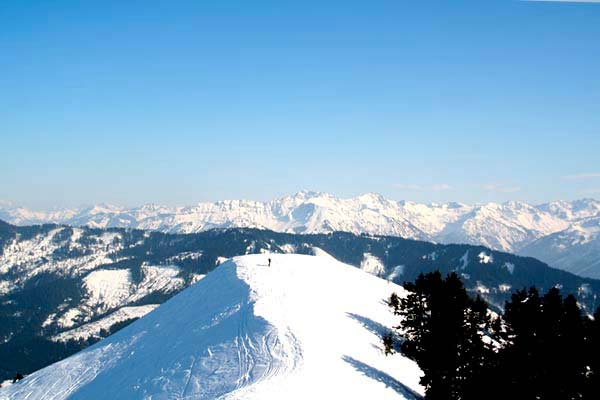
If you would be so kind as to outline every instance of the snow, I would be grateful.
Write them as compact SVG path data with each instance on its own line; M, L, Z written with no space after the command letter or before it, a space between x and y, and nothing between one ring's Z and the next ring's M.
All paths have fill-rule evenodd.
M190 260L197 261L201 258L203 253L201 252L184 252L175 256L167 258L167 261L173 263L179 261Z
M475 291L480 294L487 294L490 292L489 288L488 288L480 282L478 280L476 287L475 286Z
M468 260L469 255L469 251L468 249L460 259L461 264L459 267L460 270L462 270L466 269L469 264L469 258Z
M318 247L312 247L311 251L314 256L328 258L332 260L335 260L335 258L331 255Z
M14 287L10 281L4 280L0 280L0 296L6 295L7 294L11 292Z
M99 338L101 330L107 330L117 323L131 319L136 319L145 315L160 305L157 304L152 304L148 305L128 307L123 307L103 318L97 321L86 324L74 329L63 332L51 338L51 340L58 342L63 342L71 340L86 339L93 337Z
M91 308L99 307L103 310L107 310L120 305L129 297L132 291L132 283L130 270L125 269L121 270L104 270L100 269L89 273L84 279L84 288L86 292L86 299L85 304Z
M177 290L181 288L185 285L184 279L179 277L180 269L175 266L153 266L144 264L142 267L143 280L136 288L135 293L128 298L128 302L134 302L153 292L169 293Z
M387 279L391 281L403 275L404 274L405 266L403 265L399 265L395 267L394 267L393 271L389 275Z
M600 279L600 217L596 216L574 222L568 229L546 236L532 243L523 249L522 254L535 257L553 266L579 275L596 279Z
M60 317L56 322L59 327L64 328L69 328L75 325L78 321L81 315L81 310L74 308L69 310ZM43 324L49 325L46 323L50 320L48 318Z
M514 272L515 266L514 264L509 262L505 262L503 265L503 269L504 268L511 274L515 273Z
M294 245L290 244L285 244L281 246L280 245L281 250L285 253L287 254L291 254L295 253L297 249L296 249Z
M478 256L480 263L485 264L493 263L494 259L492 254L487 254L486 252L482 251Z
M141 268L143 279L138 285L133 283L130 270L126 269L117 269L113 270L103 269L94 270L84 277L83 282L84 295L83 300L78 307L68 309L57 319L55 314L50 314L41 326L46 327L55 322L61 328L70 328L80 323L89 321L98 316L110 311L120 309L115 313L107 316L105 321L95 325L86 324L80 326L81 331L74 329L63 333L67 336L58 336L65 338L73 332L77 335L83 337L78 332L87 332L98 327L97 332L110 321L118 322L118 316L132 315L135 310L139 314L143 308L129 307L122 307L126 304L132 304L152 293L169 293L182 288L185 284L184 278L178 277L180 270L177 266L155 266L143 264ZM202 279L202 276L197 276L196 281Z
M383 234L441 242L464 242L485 245L499 250L514 251L543 236L566 229L574 221L600 215L600 202L590 201L558 202L535 206L520 202L493 203L468 205L458 203L428 204L389 200L378 194L370 193L347 199L338 198L330 194L304 191L291 196L264 202L245 200L228 200L181 207L169 207L150 205L130 209L104 205L78 209L68 209L50 212L32 211L8 205L0 208L0 215L9 222L22 225L49 222L60 223L74 226L85 225L96 227L123 227L186 233L197 232L213 228L250 227L293 233L324 233L334 231L346 231L354 233Z
M511 287L511 285L507 284L501 284L498 286L498 290L502 293L506 293L510 291Z
M0 274L4 274L13 269L18 268L22 265L26 265L38 261L41 257L48 256L58 247L53 241L56 235L61 232L63 228L57 228L49 232L45 235L39 235L29 240L18 241L18 238L9 243L4 247L3 252L0 256Z
M593 293L593 291L591 288L590 284L584 283L578 288L578 292L582 295L589 295Z
M9 291L15 288L23 287L29 280L42 273L50 273L63 276L75 276L82 275L102 265L114 263L110 257L114 251L121 247L114 241L121 236L115 233L105 234L93 237L97 240L85 246L89 252L81 256L62 259L53 257L55 252L61 253L70 248L79 246L79 242L74 242L73 238L78 240L82 230L75 229L70 238L60 242L55 239L67 228L61 227L52 230L45 234L41 234L27 240L23 240L19 237L6 244L0 256L0 278L6 274L11 274L11 286L0 290Z
M0 205L0 219L19 225L36 224L48 222L77 226L137 228L175 233L193 233L215 228L247 227L292 233L327 233L335 231L344 231L358 234L389 235L441 243L463 243L486 246L492 249L538 257L553 266L569 270L573 258L583 265L599 253L595 249L593 256L584 255L584 260L577 253L577 247L594 244L594 249L600 248L600 201L592 200L559 201L538 205L515 201L469 205L459 203L425 204L387 199L378 194L368 193L352 198L339 198L327 193L303 191L296 194L269 201L229 200L178 207L147 205L130 209L108 205L101 205L85 208L45 211L34 211L8 204ZM532 255L527 248L542 239L549 239L538 244L541 248ZM72 243L77 246L77 232L73 233ZM255 252L251 243L248 248L248 254ZM567 250L567 255L562 257L560 249ZM596 220L595 228L587 222ZM285 248L283 252L290 253L292 248ZM578 266L574 273L581 272Z
M78 242L81 237L82 237L83 231L82 229L78 228L73 228L73 232L71 238L71 245L74 247L78 247L79 243Z
M369 253L365 253L362 260L360 265L360 269L366 272L376 276L381 277L385 274L385 267L382 262L379 258Z
M103 341L75 355L32 374L19 383L0 390L0 399L107 399L239 399L243 400L363 398L386 399L415 398L424 391L418 382L422 372L415 363L400 355L385 357L380 337L388 328L398 322L382 300L394 292L405 295L401 287L326 257L272 254L273 267L267 268L267 255L255 255L237 257L223 264L199 282L180 293L144 317Z
M185 286L187 276L181 276L181 269L174 264L182 260L197 261L202 257L202 252L182 252L164 261L167 265L142 265L139 281L133 282L130 270L122 268L119 264L125 257L115 255L123 246L122 233L113 231L92 231L79 228L57 227L25 239L19 235L6 243L0 254L0 296L21 290L34 278L41 274L72 278L81 283L81 297L64 299L63 303L41 320L39 326L43 331L60 333L66 329L71 330L84 324L88 324L124 306L136 306L147 303L151 294L163 294L177 291ZM192 283L199 281L204 275L192 274L189 278Z
M229 258L220 256L216 258L216 264L219 265L229 260Z
M199 281L205 277L207 276L204 274L192 274L191 279L191 284L193 284Z

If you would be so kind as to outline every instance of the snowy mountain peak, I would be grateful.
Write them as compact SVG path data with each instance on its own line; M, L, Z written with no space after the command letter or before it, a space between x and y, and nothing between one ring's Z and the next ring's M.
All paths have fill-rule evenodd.
M125 210L121 207L109 204L103 203L99 203L101 204L98 204L88 208L87 211L90 215L94 215L110 213L119 213Z
M0 205L0 219L20 226L51 222L75 226L88 226L96 228L120 227L162 231L169 233L195 233L214 228L258 228L289 233L328 233L334 231L344 231L358 234L389 235L441 243L461 243L483 245L498 250L536 256L555 267L569 269L584 262L574 251L566 258L540 248L533 252L527 250L537 241L570 229L580 229L584 220L600 217L600 202L596 200L557 201L539 205L534 205L519 201L470 205L458 203L428 204L391 200L375 193L367 193L351 198L339 198L327 193L304 190L292 195L269 201L227 200L184 207L166 207L151 204L131 209L107 205L101 205L88 208L58 210L47 212L33 211L23 208ZM569 249L574 245L563 235L553 239L554 243ZM591 256L598 258L595 248L600 246L599 242L590 251Z
M582 199L570 202L562 201L557 201L544 204L539 206L540 209L558 217L569 221L600 215L600 201L592 199Z
M328 194L323 192L316 191L305 189L304 189L291 196L291 197L296 198L311 198L324 196L328 196Z
M150 212L157 211L168 210L168 208L154 203L148 203L136 209L137 210L141 212Z
M385 198L380 194L372 192L368 193L365 193L360 195L356 197L356 200L363 202L371 202L376 203L374 202L382 203L387 202L387 199Z
M401 356L387 357L382 352L381 333L397 322L382 300L394 291L403 294L403 289L329 257L289 255L254 255L235 258L223 264L205 278L174 297L146 316L94 346L26 377L23 381L0 390L0 399L26 398L41 399L51 397L56 400L69 397L90 399L173 398L238 399L374 398L381 399L416 398L424 392L418 383L421 372L415 363ZM268 268L267 257L272 257L272 265ZM306 295L306 287L310 288L310 297Z

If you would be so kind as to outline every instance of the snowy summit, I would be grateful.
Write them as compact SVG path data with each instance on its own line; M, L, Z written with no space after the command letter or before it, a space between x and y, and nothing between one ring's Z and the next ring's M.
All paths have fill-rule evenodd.
M424 391L418 382L422 372L414 362L399 355L385 357L380 337L388 328L398 323L383 300L393 292L402 293L402 288L327 256L273 255L238 256L224 263L206 277L168 301L146 316L99 343L71 357L38 371L21 381L0 390L0 399L158 399L275 399L338 398L411 399L420 397ZM268 257L273 261L268 268Z

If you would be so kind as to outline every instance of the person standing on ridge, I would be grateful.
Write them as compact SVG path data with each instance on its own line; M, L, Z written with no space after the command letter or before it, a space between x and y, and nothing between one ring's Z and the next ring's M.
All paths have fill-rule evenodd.
M271 258L268 258L268 267L271 267Z

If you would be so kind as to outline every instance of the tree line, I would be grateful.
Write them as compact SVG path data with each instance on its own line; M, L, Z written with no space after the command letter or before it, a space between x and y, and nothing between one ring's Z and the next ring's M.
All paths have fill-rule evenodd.
M600 399L600 307L593 316L586 315L572 295L563 296L556 287L542 295L534 288L515 292L507 302L501 315L490 312L486 302L480 297L473 298L469 296L457 274L452 272L444 278L439 271L420 275L414 282L404 283L408 294L401 297L394 293L387 302L401 323L383 338L386 355L398 351L417 362L424 373L420 383L425 387L427 400L516 399Z

